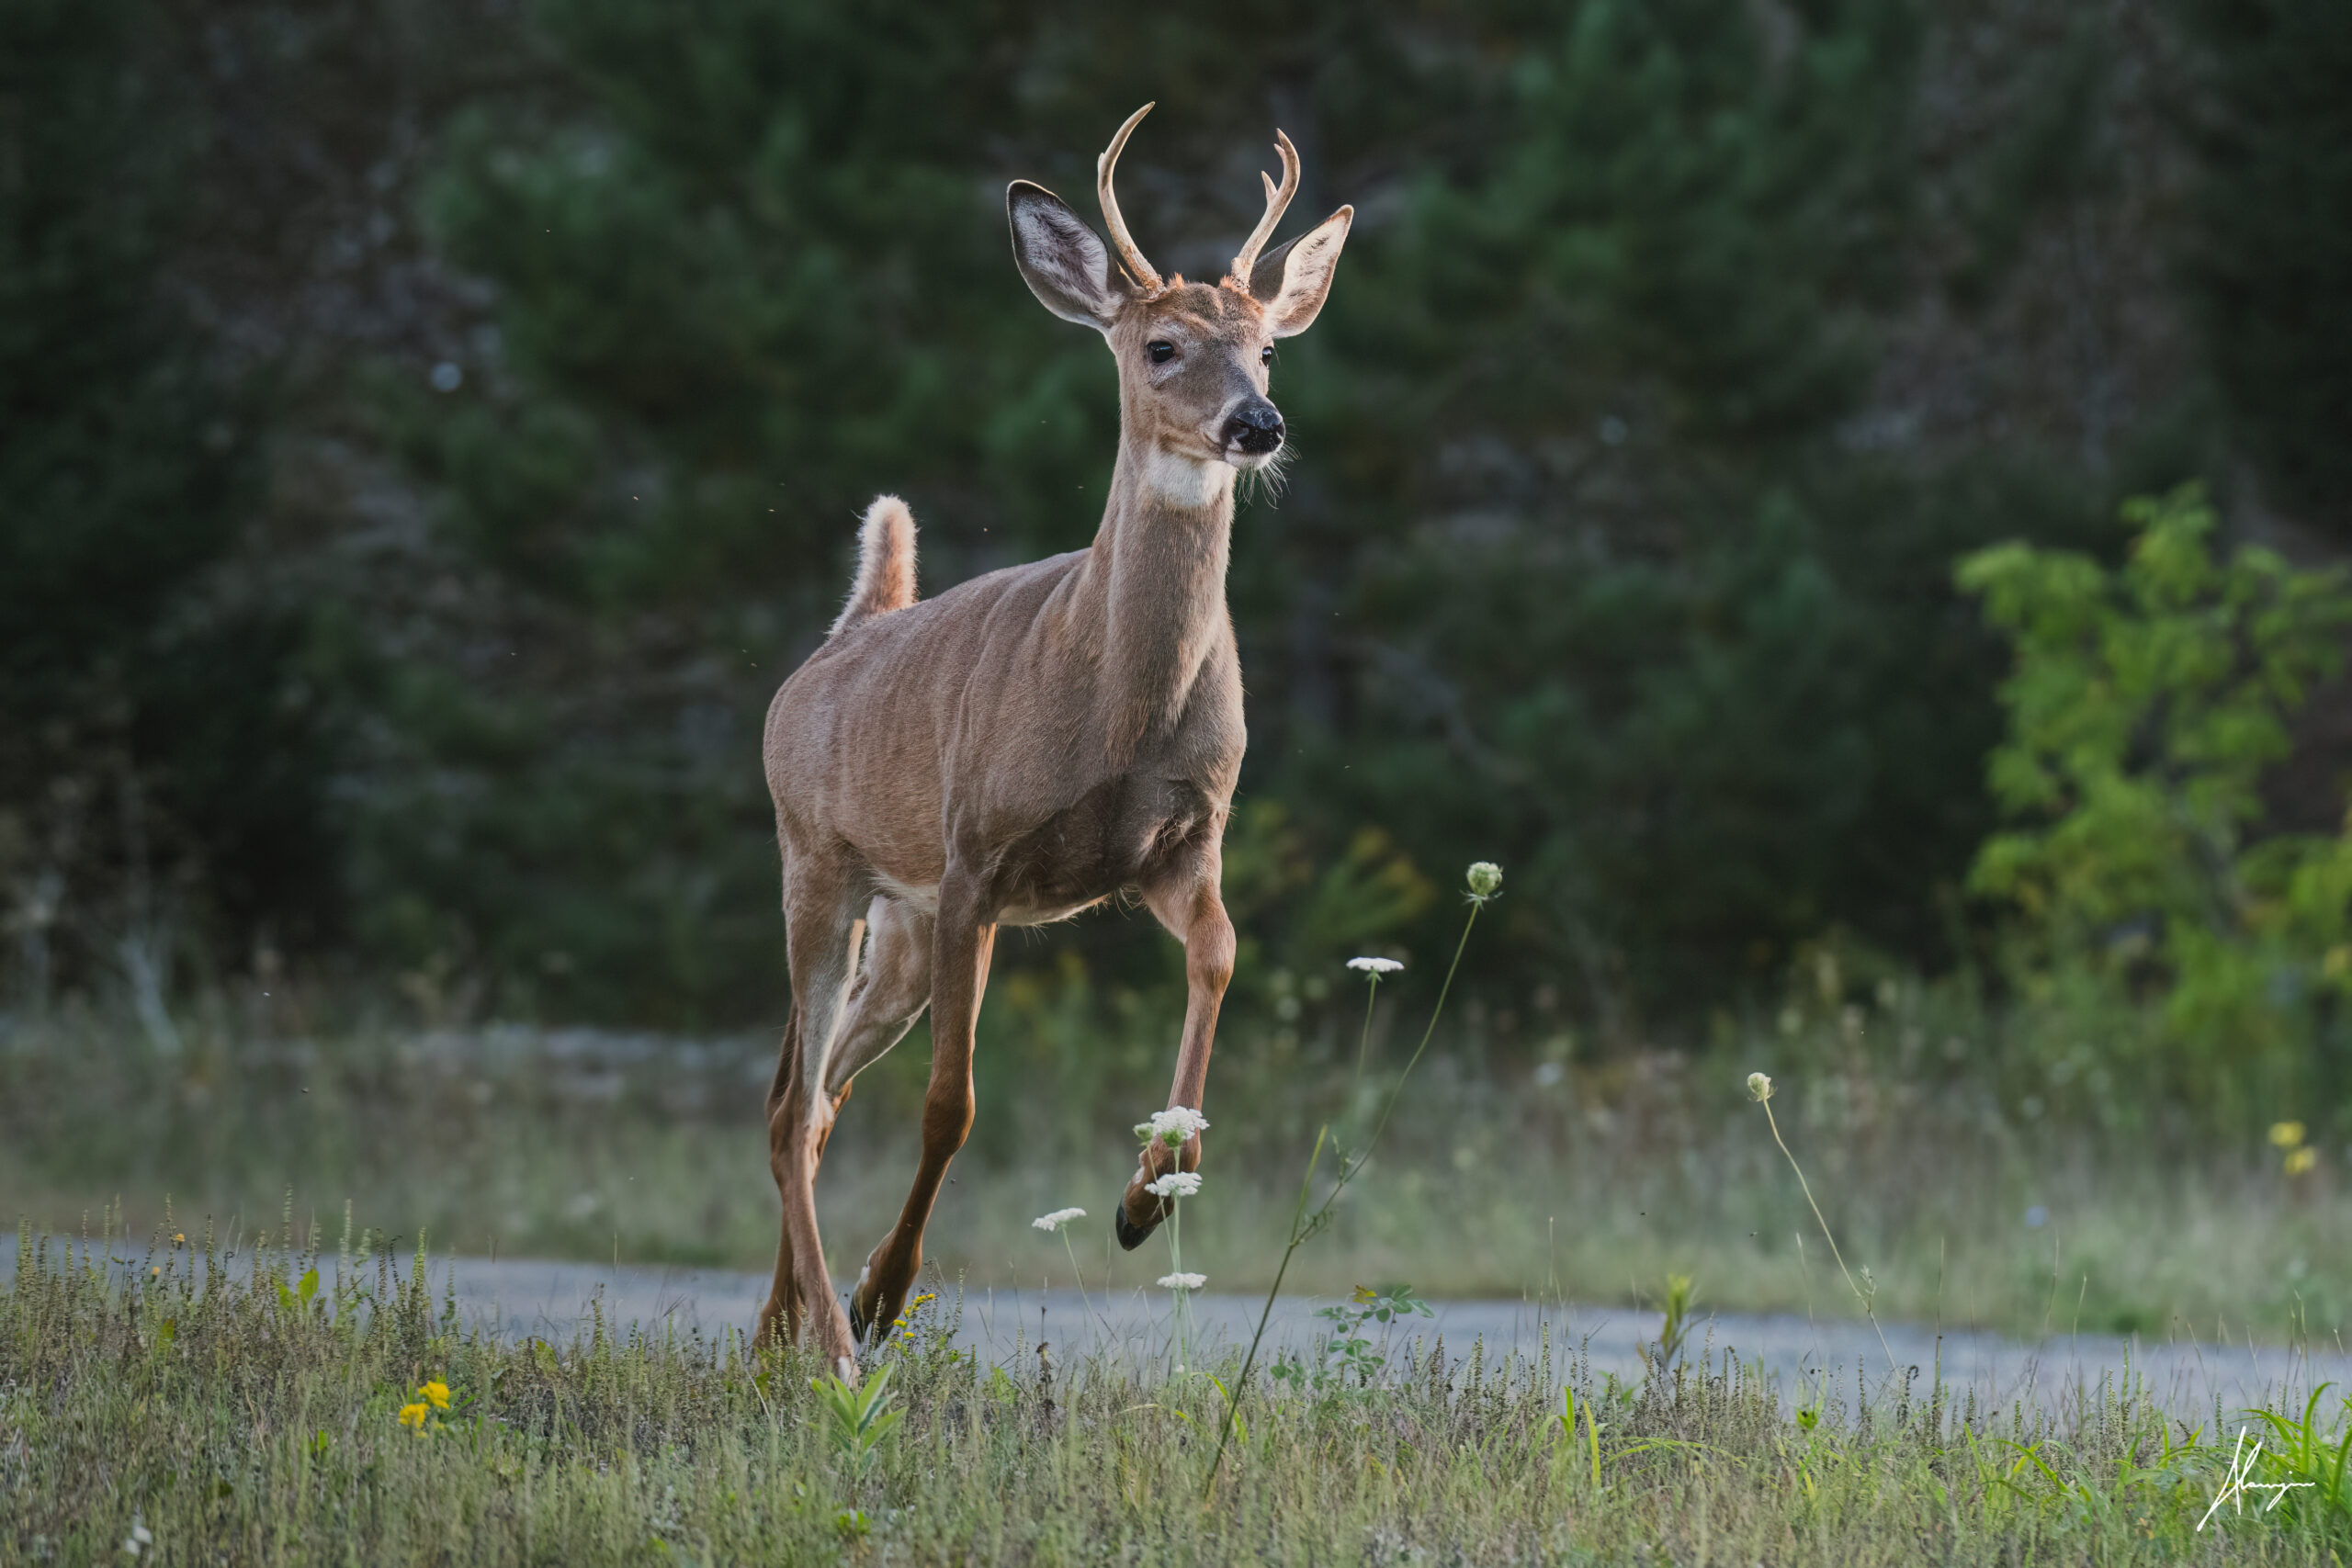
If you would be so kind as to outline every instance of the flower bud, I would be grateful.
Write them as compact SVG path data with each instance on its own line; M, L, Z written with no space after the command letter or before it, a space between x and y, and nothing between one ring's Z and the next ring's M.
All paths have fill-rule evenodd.
M1751 1072L1747 1080L1747 1088L1752 1099L1759 1102L1770 1100L1773 1091L1772 1082L1768 1076L1760 1072Z
M1491 897L1498 890L1502 878L1501 868L1494 863L1482 861L1471 863L1466 872L1469 889L1473 897L1483 899Z

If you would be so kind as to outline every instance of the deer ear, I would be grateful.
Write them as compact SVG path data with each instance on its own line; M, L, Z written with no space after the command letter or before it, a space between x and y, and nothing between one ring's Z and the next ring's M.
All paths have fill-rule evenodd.
M1309 328L1325 302L1352 219L1352 206L1344 206L1314 229L1263 254L1250 271L1250 293L1264 306L1274 337L1295 336Z
M1102 242L1064 202L1039 186L1018 180L1008 186L1007 206L1016 264L1026 284L1046 309L1066 321L1107 330L1130 297L1128 287L1117 272Z

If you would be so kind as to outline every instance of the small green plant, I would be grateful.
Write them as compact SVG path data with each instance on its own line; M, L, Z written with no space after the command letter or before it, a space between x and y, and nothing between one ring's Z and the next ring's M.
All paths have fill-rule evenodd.
M1636 1350L1650 1376L1662 1376L1670 1370L1681 1353L1690 1327L1690 1311L1696 1296L1692 1278L1686 1274L1670 1274L1666 1277L1663 1304L1664 1319L1657 1340L1637 1342Z
M887 1363L874 1370L862 1382L852 1382L838 1375L811 1382L819 1396L818 1416L842 1478L854 1487L865 1479L896 1433L903 1413L889 1408L893 1399L888 1390L893 1368Z
M1297 1388L1341 1385L1351 1373L1358 1388L1368 1387L1387 1363L1364 1331L1374 1324L1386 1327L1408 1316L1434 1317L1431 1306L1416 1295L1410 1284L1396 1283L1375 1288L1359 1284L1349 1301L1318 1308L1314 1315L1329 1325L1317 1346L1317 1361L1311 1363L1302 1356L1276 1361L1270 1373Z

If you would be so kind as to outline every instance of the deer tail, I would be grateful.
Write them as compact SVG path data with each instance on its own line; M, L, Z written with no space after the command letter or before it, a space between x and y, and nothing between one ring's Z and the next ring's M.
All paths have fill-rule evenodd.
M910 508L898 496L886 494L876 497L866 511L860 531L858 567L849 598L829 634L833 636L861 620L906 607L916 601L916 525Z

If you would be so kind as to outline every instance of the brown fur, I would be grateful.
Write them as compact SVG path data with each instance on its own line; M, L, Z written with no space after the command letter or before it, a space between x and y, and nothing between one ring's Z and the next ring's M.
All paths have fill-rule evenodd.
M1224 595L1236 470L1272 456L1235 449L1237 412L1267 404L1265 344L1310 322L1327 289L1351 209L1217 287L1169 281L1151 293L1116 272L1098 239L1051 195L1024 183L1008 192L1020 268L1049 310L1102 329L1119 365L1122 424L1109 501L1091 547L976 578L928 601L914 600L914 523L897 498L880 497L865 518L855 588L831 637L779 690L766 719L763 762L777 817L794 1000L768 1104L772 1168L785 1205L778 1259L762 1334L797 1337L805 1318L829 1359L853 1355L855 1337L826 1271L812 1196L817 1164L854 1075L892 1046L930 1006L934 1046L917 1175L898 1223L871 1253L852 1301L859 1327L898 1315L920 1263L924 1222L972 1120L971 1043L997 926L1057 920L1123 892L1136 896L1187 948L1188 1007L1169 1105L1200 1106L1219 1001L1232 971L1236 940L1220 898L1221 840L1244 749L1241 676ZM1147 1154L1122 1198L1135 1239L1161 1218L1146 1180L1199 1160L1198 1142ZM1154 364L1151 343L1179 351Z

